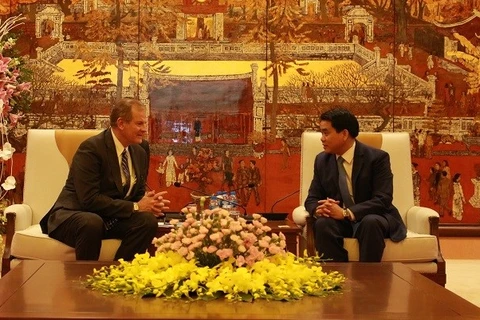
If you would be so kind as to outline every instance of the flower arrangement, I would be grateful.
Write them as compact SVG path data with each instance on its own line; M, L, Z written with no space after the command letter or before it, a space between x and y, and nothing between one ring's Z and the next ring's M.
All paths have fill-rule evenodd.
M10 130L15 127L21 115L19 111L21 105L30 91L31 84L23 80L22 75L22 66L23 60L18 57L7 57L13 54L13 48L16 42L15 38L11 37L11 31L16 27L22 24L25 18L20 15L11 17L0 23L0 133L1 139L0 160L0 181L4 181L1 186L0 200L4 199L8 191L16 188L16 180L12 174L13 168L12 161L12 157L15 150L10 143L8 138ZM4 179L8 172L7 167L8 161L10 163L8 176Z
M87 285L93 289L109 293L135 294L139 295L172 298L204 299L208 300L223 297L230 300L243 301L250 301L261 298L273 300L290 300L299 299L305 295L320 296L340 290L345 280L344 276L337 272L322 272L322 261L317 257L299 258L292 254L285 252L285 238L283 234L275 234L265 225L266 219L258 215L254 215L253 223L249 224L242 218L235 219L229 216L228 212L222 209L206 210L196 213L194 208L187 215L185 222L181 224L176 221L171 221L175 226L170 233L152 241L157 247L156 255L152 258L148 253L136 255L132 262L120 261L119 265L107 266L93 272L87 279Z
M224 261L231 261L238 267L251 266L258 261L263 260L265 256L285 253L286 242L285 237L282 233L278 235L274 233L270 236L266 233L271 232L271 228L265 225L266 219L256 214L252 223L248 224L242 217L236 220L231 217L228 211L222 209L204 210L200 214L196 214L194 207L192 212L188 213L185 222L168 234L154 241L158 252L176 251L188 260L196 259L199 266L213 267ZM172 221L174 225L179 221Z

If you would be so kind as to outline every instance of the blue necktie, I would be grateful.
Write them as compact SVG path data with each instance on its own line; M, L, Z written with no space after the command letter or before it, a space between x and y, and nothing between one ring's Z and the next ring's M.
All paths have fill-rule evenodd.
M337 163L339 175L339 187L344 206L346 208L350 207L350 206L354 205L354 203L348 189L347 181L347 177L345 169L343 165L344 160L341 156L337 158Z

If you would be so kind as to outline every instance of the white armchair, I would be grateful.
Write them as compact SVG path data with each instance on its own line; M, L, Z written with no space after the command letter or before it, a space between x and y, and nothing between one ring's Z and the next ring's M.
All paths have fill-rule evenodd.
M393 185L393 203L398 209L408 229L407 238L400 242L396 243L386 238L386 245L382 261L402 262L443 286L446 284L445 264L439 247L438 234L439 214L430 208L415 206L414 201L411 165L410 142L408 133L404 132L397 133L384 132L380 133L360 133L358 140L366 144L382 149L389 153L394 180ZM293 212L293 219L299 225L304 227L304 235L306 239L306 248L309 255L316 255L313 232L313 218L309 217L303 205L308 193L313 174L314 161L317 154L323 150L320 132L304 132L301 137L300 204ZM348 251L349 261L359 261L359 253L358 240L351 238L346 238L344 242L344 248Z
M100 132L99 130L48 130L37 129L28 131L27 140L23 204L13 204L5 209L7 217L7 229L6 246L2 262L2 275L10 271L10 260L15 259L33 259L70 261L75 260L75 253L74 249L42 233L39 222L55 202L66 181L73 156L81 142L91 136ZM112 261L120 244L120 240L114 239L103 240L99 261Z

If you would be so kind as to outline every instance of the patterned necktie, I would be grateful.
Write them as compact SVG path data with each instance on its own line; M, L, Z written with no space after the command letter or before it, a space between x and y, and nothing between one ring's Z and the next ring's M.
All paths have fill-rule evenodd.
M128 158L127 151L126 149L122 152L121 157L121 169L124 175L126 182L125 180L125 184L123 187L123 191L125 195L127 194L130 187L130 173L128 165ZM104 220L104 225L106 230L110 230L113 226L118 220L117 218L108 218Z
M338 169L339 175L339 187L344 206L345 207L347 208L353 205L354 203L348 189L347 181L347 177L345 169L343 165L344 160L343 157L338 157L337 162Z
M130 187L130 173L128 163L128 158L127 151L126 149L122 152L121 165L122 171L124 175L125 179L124 191L125 195L128 191Z

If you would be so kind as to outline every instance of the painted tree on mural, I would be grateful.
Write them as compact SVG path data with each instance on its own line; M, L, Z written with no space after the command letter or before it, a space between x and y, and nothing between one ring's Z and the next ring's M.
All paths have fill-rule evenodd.
M207 191L207 186L213 183L213 180L210 173L214 171L218 171L220 168L218 162L213 155L212 149L208 148L200 148L195 156L191 158L187 165L186 170L189 180L198 184L198 190L204 193Z
M31 4L37 2L37 0L0 0L0 14L1 16L5 16L16 13L20 4Z
M244 37L248 41L268 42L268 63L265 69L273 81L272 104L270 116L270 128L272 136L276 135L279 81L279 77L283 76L286 72L293 69L300 74L306 75L307 73L303 67L306 63L297 62L293 57L281 52L281 44L309 42L307 36L309 32L304 29L304 24L302 21L303 15L297 0L268 0L265 2L255 2L256 8L250 7L251 12L255 12L259 21L265 21L265 23L257 23Z
M31 106L31 112L25 115L24 123L28 123L28 128L43 128L47 127L56 128L66 128L71 127L82 128L95 126L91 123L94 115L104 114L108 114L109 107L114 102L105 97L104 93L92 90L73 81L65 80L64 77L54 74L53 70L48 66L43 64L30 64L29 67L32 71L32 94L33 100Z
M454 31L453 35L460 43L465 49L465 52L461 51L457 51L447 52L447 56L456 57L462 65L463 65L470 71L466 77L465 80L469 87L468 92L470 94L475 94L479 92L480 88L480 48L472 44L472 42L462 35Z
M175 29L176 22L178 18L177 14L173 8L174 1L165 1L161 4L153 0L126 1L116 0L106 0L103 4L111 9L106 11L105 7L98 7L85 15L86 24L85 29L85 42L78 43L77 57L86 63L81 71L82 76L89 74L98 75L99 71L104 73L107 66L115 66L117 70L116 91L117 100L122 95L124 70L138 70L138 61L147 59L161 61L161 55L155 48L153 41L170 41L171 35ZM108 52L101 54L95 50L96 44L91 42L106 42L115 44L115 55ZM162 65L151 71L160 72L165 70ZM136 46L136 52L132 53L131 49L128 53L127 48L132 49L132 44ZM79 4L82 0L72 0L72 6ZM108 81L105 77L104 83L108 85Z
M395 41L398 43L408 43L407 32L407 19L409 15L407 12L407 0L394 0L394 10L395 14L394 15L396 30L396 34Z
M327 89L325 92L319 92L315 94L317 102L309 106L308 111L310 115L318 114L323 109L335 104L340 103L355 109L356 113L361 114L367 113L379 116L383 121L372 131L382 131L387 127L393 116L391 112L392 100L401 105L408 105L407 98L412 96L414 88L410 88L395 79L389 68L380 69L373 73L366 72L358 63L350 62L330 68L324 73L313 72L307 76L292 75L286 85L300 89L304 82L316 83L317 88ZM299 124L305 128L311 128L312 123L310 118L306 116L305 123Z
M428 9L427 2L426 0L412 0L410 4L411 11L411 15L421 20L423 20L425 16L429 16L430 14L430 10Z

